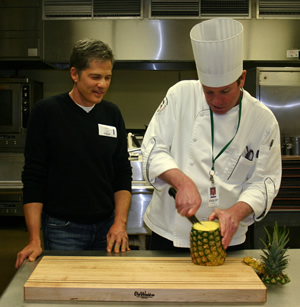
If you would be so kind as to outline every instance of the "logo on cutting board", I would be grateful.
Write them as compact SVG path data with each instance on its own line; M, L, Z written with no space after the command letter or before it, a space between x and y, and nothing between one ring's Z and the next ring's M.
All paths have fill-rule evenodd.
M150 299L154 297L155 295L156 294L145 292L147 291L135 291L134 294L135 297L143 299Z

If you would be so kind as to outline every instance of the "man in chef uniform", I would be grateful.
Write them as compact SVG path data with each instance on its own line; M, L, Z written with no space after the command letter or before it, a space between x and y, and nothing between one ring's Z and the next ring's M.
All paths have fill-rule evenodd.
M223 247L231 249L239 249L243 247L249 225L264 218L268 212L279 189L281 178L280 132L277 121L269 109L243 89L247 72L243 68L242 50L243 38L243 25L237 21L227 18L217 18L194 25L190 34L199 80L180 81L170 88L154 115L149 125L142 144L144 178L154 186L155 190L151 201L144 215L144 221L152 231L152 249L167 249L190 248L189 236L191 225L187 217L194 215L200 220L219 220ZM171 185L178 191L175 200L167 193ZM215 193L210 193L212 187Z

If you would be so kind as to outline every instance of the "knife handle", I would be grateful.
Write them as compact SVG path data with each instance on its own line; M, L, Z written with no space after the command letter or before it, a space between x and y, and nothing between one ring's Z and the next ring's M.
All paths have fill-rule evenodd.
M170 196L171 196L175 199L177 191L174 187L170 187L168 192Z
M174 187L170 187L168 192L170 196L171 196L175 199L177 191ZM201 223L195 215L194 215L190 217L187 217L192 224L198 223L202 224Z

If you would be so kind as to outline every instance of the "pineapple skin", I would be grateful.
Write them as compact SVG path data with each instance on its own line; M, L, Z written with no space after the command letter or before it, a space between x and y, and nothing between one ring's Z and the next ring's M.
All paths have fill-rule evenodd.
M197 223L193 225L190 234L190 251L192 260L194 264L206 266L213 266L222 265L225 261L226 256L226 252L222 245L221 240L221 236L220 232L219 223L210 221L205 221L201 223L208 227L204 230L198 230L197 227L198 227Z
M266 272L266 267L264 263L263 264L260 260L248 256L243 258L243 262L252 267L258 275L262 281L263 283L273 285L279 284L283 285L291 281L287 274L281 273L275 275L271 275Z
M266 274L265 267L261 262L261 261L251 257L248 256L243 258L243 262L247 264L253 268L260 277Z
M281 273L280 275L274 276L266 274L262 276L261 280L266 284L271 284L276 285L274 284L279 284L283 285L290 282L290 278L285 274Z

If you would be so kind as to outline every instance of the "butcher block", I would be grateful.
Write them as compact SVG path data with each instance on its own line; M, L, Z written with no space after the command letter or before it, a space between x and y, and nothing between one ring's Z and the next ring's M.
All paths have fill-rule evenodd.
M267 292L266 288L252 268L243 263L242 258L234 258L228 257L222 266L200 266L193 264L190 257L137 257L115 256L44 256L39 263L25 284L24 289L25 300L53 300L94 301L179 302L185 302L262 303L266 302Z

